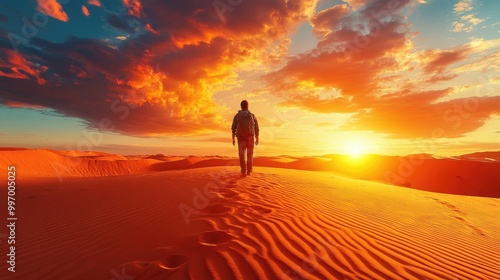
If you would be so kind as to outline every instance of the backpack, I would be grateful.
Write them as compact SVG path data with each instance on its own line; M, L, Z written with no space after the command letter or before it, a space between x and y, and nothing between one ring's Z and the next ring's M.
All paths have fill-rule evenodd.
M238 112L237 121L237 137L241 138L242 137L254 136L254 127L255 123L254 116L250 111L246 110L242 110Z

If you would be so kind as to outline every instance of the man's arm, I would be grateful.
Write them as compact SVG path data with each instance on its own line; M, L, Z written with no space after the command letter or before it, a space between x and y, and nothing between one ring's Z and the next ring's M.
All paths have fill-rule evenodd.
M257 118L256 118L254 114L255 126L255 131L256 143L254 144L258 145L259 143L259 133L260 131Z
M232 128L231 126L232 134L232 141L234 147L235 144L235 139L237 127L237 114L236 114L233 119Z

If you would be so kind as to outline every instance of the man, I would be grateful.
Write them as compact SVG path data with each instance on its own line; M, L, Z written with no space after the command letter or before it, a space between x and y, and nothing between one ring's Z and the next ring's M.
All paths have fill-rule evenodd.
M241 171L242 176L251 175L252 172L254 143L254 136L255 138L255 145L258 145L259 141L259 127L257 119L248 109L249 106L248 101L244 100L240 104L241 108L235 116L234 115L232 126L232 135L233 147L235 144L235 137L239 138L238 139L238 146L239 156ZM245 152L248 159L245 162Z

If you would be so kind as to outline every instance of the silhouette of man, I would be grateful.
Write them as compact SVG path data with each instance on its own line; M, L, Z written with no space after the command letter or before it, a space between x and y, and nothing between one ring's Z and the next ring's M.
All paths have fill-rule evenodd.
M238 148L241 171L243 177L252 173L253 169L253 158L254 144L258 146L259 140L259 127L257 119L253 113L248 110L249 106L248 101L244 100L240 104L241 108L235 116L234 115L232 126L232 135L233 147L235 144L235 137L238 137ZM253 141L255 136L255 142ZM245 153L247 158L245 159Z

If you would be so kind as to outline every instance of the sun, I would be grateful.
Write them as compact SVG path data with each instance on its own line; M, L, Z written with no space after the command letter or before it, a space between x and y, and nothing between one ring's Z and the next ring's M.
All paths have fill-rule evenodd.
M345 152L349 155L354 158L358 158L365 154L367 151L367 144L360 141L353 141L348 143L347 143L345 148Z
M350 159L354 162L360 162L367 158L366 155L379 153L380 145L380 140L377 135L370 133L340 132L332 139L326 142L330 151L334 153L340 155L344 155L348 157L345 159Z

